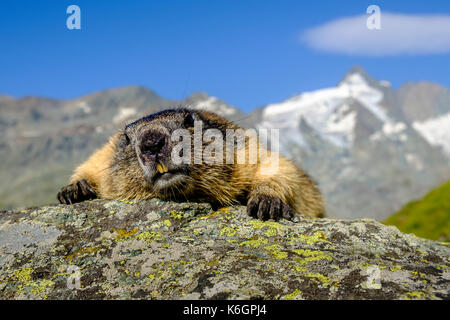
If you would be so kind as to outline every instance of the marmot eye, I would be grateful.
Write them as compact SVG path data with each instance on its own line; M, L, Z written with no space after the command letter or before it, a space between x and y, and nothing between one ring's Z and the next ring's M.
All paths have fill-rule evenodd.
M191 115L193 114L187 114L184 120L184 126L187 127L193 127L194 125L194 121L195 121L193 116Z
M119 143L121 148L124 148L129 145L130 141L130 139L126 133L123 133L120 137L120 141Z

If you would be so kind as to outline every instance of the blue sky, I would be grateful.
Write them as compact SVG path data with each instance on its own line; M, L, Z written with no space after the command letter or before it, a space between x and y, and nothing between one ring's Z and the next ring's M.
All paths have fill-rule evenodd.
M450 1L282 1L213 1L171 1L102 1L82 0L29 1L15 0L0 2L0 93L19 97L33 95L68 99L88 94L98 90L129 85L141 85L151 88L164 97L174 99L181 99L196 91L205 91L247 111L259 106L283 100L297 93L336 85L353 65L361 65L375 78L389 80L395 88L408 81L432 81L450 88L450 52L425 54L405 54L370 56L363 53L348 54L333 50L321 50L300 40L302 34L306 31L344 17L364 15L369 4L377 4L381 9L381 22L383 27L383 12L414 15L435 14L450 15ZM66 7L76 3L81 9L81 30L67 30L66 25Z

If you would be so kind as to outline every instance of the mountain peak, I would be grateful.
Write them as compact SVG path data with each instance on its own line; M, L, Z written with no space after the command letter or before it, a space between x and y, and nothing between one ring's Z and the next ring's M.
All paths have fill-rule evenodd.
M208 93L203 91L199 92L192 93L189 97L182 101L182 105L195 109L209 111L217 113L232 120L234 119L233 117L241 114L239 110L233 106L228 104L224 101L208 94Z
M369 86L375 87L379 86L379 82L368 74L364 68L358 65L356 65L351 68L339 83L339 85L340 85L344 83L354 83L356 79L365 81Z
M197 101L202 100L206 100L212 97L206 92L204 91L198 91L200 92L195 92L193 93L187 98L184 100L193 100Z
M368 75L366 71L363 67L359 65L357 65L353 66L349 71L348 74L353 74L357 73L363 76L368 76Z

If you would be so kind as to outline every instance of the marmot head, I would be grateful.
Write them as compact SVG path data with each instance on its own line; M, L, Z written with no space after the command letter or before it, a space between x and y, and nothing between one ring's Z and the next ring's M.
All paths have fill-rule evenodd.
M127 163L138 163L146 184L150 186L154 192L167 196L174 193L171 189L182 192L186 186L195 184L191 175L192 170L201 166L194 158L200 156L194 152L194 124L201 123L202 131L211 128L218 129L225 134L225 128L233 124L215 114L182 108L166 110L149 115L127 125L119 137L118 149L116 153L118 162ZM180 141L173 141L174 131L185 128L184 133L190 135L190 155L183 154L184 149L180 148ZM179 160L186 156L183 161ZM124 159L128 161L119 161Z
M173 142L171 138L173 132L178 129L182 129L193 130L194 125L194 121L201 120L199 116L196 112L185 109L170 109L149 115L127 125L119 138L118 153L119 159L124 159L137 160L143 175L147 183L151 185L152 189L156 192L165 193L165 189L176 187L180 188L188 182L190 172L189 164L176 162L172 157L172 150L176 142Z

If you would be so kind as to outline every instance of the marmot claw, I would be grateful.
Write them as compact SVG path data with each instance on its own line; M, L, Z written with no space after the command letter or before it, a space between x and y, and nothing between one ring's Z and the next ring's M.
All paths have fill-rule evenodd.
M278 198L264 195L258 195L249 199L247 206L247 214L252 217L257 218L264 221L270 219L278 220L280 218L284 218L290 220L294 217L294 211L286 204L282 200Z
M92 188L88 181L83 179L75 183L63 187L57 196L58 200L63 204L71 204L87 200L91 200L97 198L97 194Z

